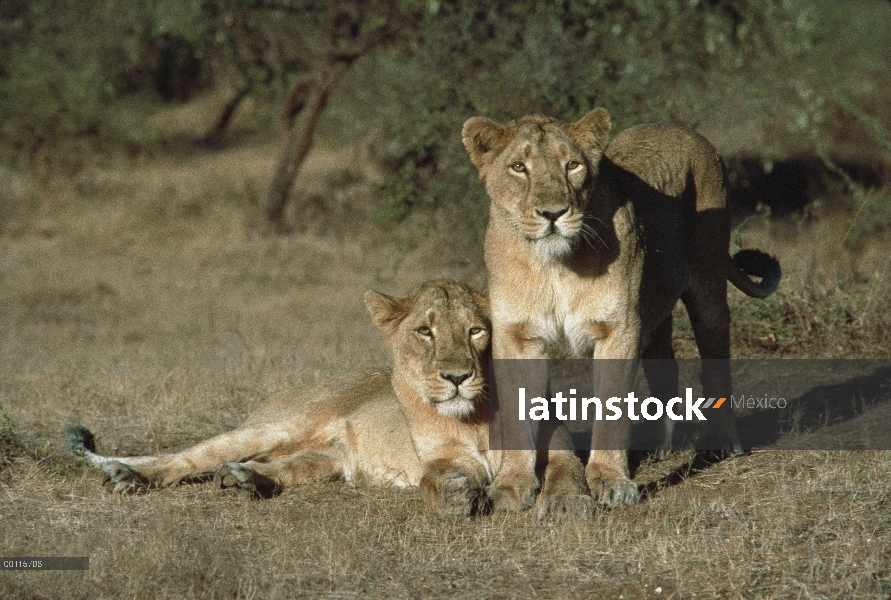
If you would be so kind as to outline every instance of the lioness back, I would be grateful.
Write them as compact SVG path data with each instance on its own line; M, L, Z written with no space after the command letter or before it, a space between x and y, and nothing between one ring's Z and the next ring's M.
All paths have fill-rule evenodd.
M619 167L631 173L655 189L670 197L679 197L689 190L690 175L696 190L696 210L725 209L726 195L723 191L724 183L721 159L715 148L706 138L691 130L673 125L639 125L622 131L606 146L605 156Z

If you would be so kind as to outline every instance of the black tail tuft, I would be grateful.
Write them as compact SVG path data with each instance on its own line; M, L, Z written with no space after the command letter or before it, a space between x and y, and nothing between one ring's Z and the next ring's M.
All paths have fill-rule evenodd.
M739 252L730 259L728 278L732 284L747 295L757 298L765 298L776 290L782 277L782 271L778 260L774 257L760 251L751 249L746 249ZM762 281L756 282L752 280L751 276L760 277Z
M775 257L760 251L751 249L743 249L733 256L733 259L740 268L748 274L757 277L765 277L773 275L781 270L779 262Z
M64 437L67 445L72 452L84 451L95 452L95 444L94 435L87 429L80 425L71 425L64 431Z

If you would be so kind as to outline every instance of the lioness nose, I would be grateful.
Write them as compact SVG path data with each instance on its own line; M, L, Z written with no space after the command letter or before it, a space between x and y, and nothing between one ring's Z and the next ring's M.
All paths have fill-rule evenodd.
M568 212L568 207L556 211L538 210L536 211L539 215L544 217L550 221L551 223L555 223L559 218Z
M440 375L442 378L451 382L457 387L471 376L472 372L468 371L456 372L440 371Z

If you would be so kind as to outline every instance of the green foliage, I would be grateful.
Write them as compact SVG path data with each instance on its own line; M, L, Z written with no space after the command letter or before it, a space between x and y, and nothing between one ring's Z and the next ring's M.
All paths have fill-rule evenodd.
M464 0L359 1L355 0L127 0L84 3L74 0L11 0L0 9L0 161L21 165L60 164L76 169L85 153L121 141L137 149L144 139L109 109L124 100L145 110L159 100L185 99L209 77L240 80L261 103L282 105L295 81L339 56L363 57L353 68L363 73L351 78L342 124L353 124L352 112L377 115L365 128L385 131L387 174L378 189L379 212L397 222L418 211L443 210L457 218L484 215L486 200L459 140L463 120L478 114L505 121L533 112L571 121L598 105L609 108L615 131L640 122L674 121L694 126L709 102L702 92L717 75L729 80L765 61L792 62L810 47L817 21L794 3L765 0L604 0L547 2L543 0L471 2Z
M4 66L0 72L0 132L3 138L2 161L10 164L35 167L60 166L76 169L81 164L83 154L120 135L108 110L110 102L128 95L148 93L162 85L166 70L179 68L175 61L189 58L191 50L183 46L190 30L190 21L179 12L159 10L167 4L162 0L128 0L86 3L75 0L35 0L12 5L0 13L0 55ZM166 15L161 22L153 19L162 14ZM176 28L171 24L177 20L181 23Z
M75 161L78 152L83 150L84 138L98 129L101 123L100 113L105 94L95 89L97 66L88 62L76 70L59 70L55 58L40 50L32 48L20 55L10 66L0 92L0 132L6 141L4 149L13 163L34 163L48 143L64 145L65 160Z
M239 81L243 90L257 91L264 101L271 88L280 105L297 78L337 60L349 61L402 39L426 9L426 3L415 0L341 0L333 3L320 0L112 0L88 3L77 0L11 0L0 7L0 110L3 162L31 167L47 163L78 168L82 154L112 142L139 143L139 136L116 127L111 105L134 95L150 102L186 100L213 78Z
M694 126L706 105L701 90L716 72L731 78L752 60L767 53L789 57L805 45L809 31L797 26L793 8L765 0L729 0L722 2L629 0L577 2L511 1L480 2L433 2L416 44L391 61L375 65L375 78L394 101L380 112L380 123L392 136L389 174L378 190L383 213L399 220L417 209L450 207L458 218L482 214L486 202L459 139L462 121L480 114L504 122L532 112L572 121L598 105L609 108L615 131L642 122L678 122Z

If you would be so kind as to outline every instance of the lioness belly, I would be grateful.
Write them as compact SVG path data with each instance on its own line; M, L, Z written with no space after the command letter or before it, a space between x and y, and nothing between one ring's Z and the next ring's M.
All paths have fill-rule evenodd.
M352 482L403 487L417 486L422 476L422 469L409 432L409 423L396 398L380 398L364 403L346 418L339 419L326 427L323 435L329 447L336 449L342 458L344 479Z

